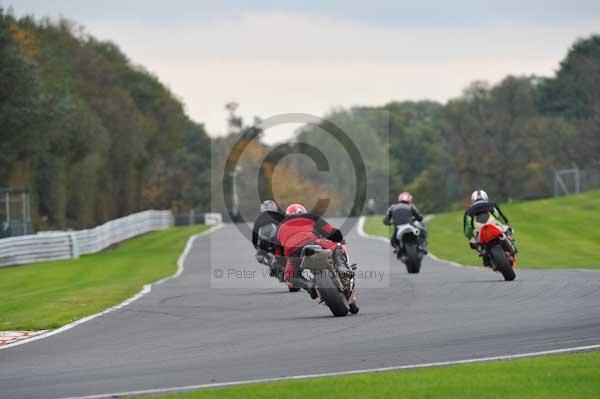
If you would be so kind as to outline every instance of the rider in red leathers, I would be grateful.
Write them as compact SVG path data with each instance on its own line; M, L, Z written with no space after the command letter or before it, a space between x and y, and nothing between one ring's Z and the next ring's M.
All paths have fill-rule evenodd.
M305 245L314 244L320 245L322 248L332 250L334 258L340 260L342 264L347 265L347 258L343 244L343 235L341 231L329 224L318 215L309 214L303 206L299 204L292 204L286 210L286 217L280 225L278 232L277 237L283 249L283 255L287 258L287 262L284 275L289 286L294 287L300 287L308 290L312 297L316 299L316 293L311 281L304 278L298 270L301 259L300 254Z

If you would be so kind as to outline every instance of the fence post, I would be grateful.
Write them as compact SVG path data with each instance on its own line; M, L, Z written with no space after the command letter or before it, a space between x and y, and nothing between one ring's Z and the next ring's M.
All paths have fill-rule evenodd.
M6 201L6 220L9 225L10 225L10 196L8 192L7 191L5 195Z
M71 251L71 258L76 259L78 259L80 255L79 247L77 239L75 233L68 233L69 239L70 239Z
M27 216L27 210L26 205L27 201L27 197L25 192L24 191L21 195L22 199L22 216L23 224L22 235L27 235L28 233L27 225L28 221Z

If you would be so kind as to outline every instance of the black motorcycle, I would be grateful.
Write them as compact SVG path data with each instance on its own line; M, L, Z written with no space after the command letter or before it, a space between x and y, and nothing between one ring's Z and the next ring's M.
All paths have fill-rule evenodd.
M269 276L276 278L281 282L287 285L284 277L286 258L275 255L275 246L273 245L277 232L277 227L273 222L259 228L258 233L258 248L255 257L259 263L263 264L269 267ZM296 292L300 290L300 288L287 286L290 292Z
M258 262L265 265L269 267L269 275L274 278L276 278L282 283L288 285L288 290L291 292L298 292L301 288L294 287L290 287L285 280L284 275L286 258L277 256L273 253L264 251L259 248L255 256Z
M424 225L416 221L412 223L408 223L396 226L396 239L394 245L394 251L398 259L402 261L405 265L408 273L415 274L420 272L422 258L426 253L425 249L421 246L422 240L423 242L422 236L424 233Z

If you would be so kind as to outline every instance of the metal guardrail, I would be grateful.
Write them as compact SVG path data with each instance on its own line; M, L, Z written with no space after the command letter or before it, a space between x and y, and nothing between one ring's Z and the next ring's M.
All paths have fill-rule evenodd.
M193 209L185 213L178 213L174 214L175 226L185 226L197 224L217 225L223 222L223 218L221 213L209 212L202 212Z
M30 235L0 239L0 267L45 261L77 258L81 254L88 254L98 252L112 245L142 234L171 227L174 225L173 214L169 211L156 211L150 210L113 220L92 229L73 231L42 232L34 235Z

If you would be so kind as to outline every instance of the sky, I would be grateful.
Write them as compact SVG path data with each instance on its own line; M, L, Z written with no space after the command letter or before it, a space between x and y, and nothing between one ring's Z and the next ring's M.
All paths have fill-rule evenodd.
M86 32L98 38L116 42L134 64L140 64L155 74L182 100L190 117L206 126L209 133L214 136L226 133L226 102L239 102L238 113L249 124L255 115L265 119L279 114L299 112L322 116L340 107L381 105L390 101L431 99L443 102L460 95L463 89L475 79L496 83L508 74L551 76L575 39L600 32L600 0L557 1L553 0L488 1L456 0L451 2L426 0L412 1L391 0L379 1L280 1L106 0L99 2L76 0L0 0L0 5L11 6L17 15L32 14L38 18L63 16L84 26ZM290 138L296 125L286 125L267 130L265 140L272 143Z

